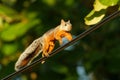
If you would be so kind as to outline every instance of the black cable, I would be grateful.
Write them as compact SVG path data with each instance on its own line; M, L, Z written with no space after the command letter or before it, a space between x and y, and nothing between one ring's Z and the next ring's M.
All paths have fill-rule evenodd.
M71 41L64 45L60 47L59 47L53 51L51 52L49 57L50 57L54 55L67 47L71 45L77 41L81 39L92 32L100 27L107 22L114 18L118 16L120 16L120 10L118 11L117 11L105 18L100 22L92 27L91 27L82 33L80 34L75 38ZM12 78L14 76L26 70L31 68L36 65L42 61L47 59L48 57L43 57L45 58L41 58L33 62L29 65L22 68L18 71L14 72L2 79L3 80L8 80Z

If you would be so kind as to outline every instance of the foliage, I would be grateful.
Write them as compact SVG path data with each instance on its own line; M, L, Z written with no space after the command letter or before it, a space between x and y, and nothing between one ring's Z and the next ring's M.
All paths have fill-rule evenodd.
M4 77L13 72L14 72L14 65L17 60L19 56L32 41L39 37L46 32L46 31L59 25L61 19L69 20L70 19L73 25L72 33L75 37L76 36L91 26L88 25L92 25L95 24L99 22L105 17L106 17L114 12L119 9L120 0L87 0L89 1L79 0L76 1L72 0L0 0L0 79ZM61 52L47 60L45 64L40 64L31 69L28 70L21 74L17 75L14 79L21 78L19 79L26 80L76 80L80 77L78 73L76 68L81 65L78 63L82 62L82 64L85 68L87 75L89 75L93 72L95 80L102 80L106 79L111 80L120 80L119 74L120 72L120 63L119 65L120 57L120 47L119 43L120 39L119 34L120 36L120 31L119 27L120 23L120 17L117 18L111 21L106 24L100 29L87 36L76 44L74 45L74 49L61 51Z
M106 12L108 7L117 5L118 3L119 5L119 0L95 0L94 5L93 3L94 8L93 9L85 18L85 23L88 25L92 25L97 23L102 20L105 15Z

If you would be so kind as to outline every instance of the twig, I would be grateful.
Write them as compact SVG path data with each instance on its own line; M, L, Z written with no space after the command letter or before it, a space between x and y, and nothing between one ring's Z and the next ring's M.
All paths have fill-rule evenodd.
M107 22L114 18L118 16L120 16L120 10L115 12L114 13L107 17L97 24L92 27L91 27L82 33L80 34L75 38L71 41L64 45L56 49L49 54L52 54L48 57L41 58L33 62L29 65L22 68L18 71L16 72L14 72L2 79L3 80L8 80L12 78L12 77L17 75L17 74L21 73L26 70L31 68L39 63L44 60L45 60L50 57L61 51L65 48L71 45L77 41L81 39L92 32L100 27Z

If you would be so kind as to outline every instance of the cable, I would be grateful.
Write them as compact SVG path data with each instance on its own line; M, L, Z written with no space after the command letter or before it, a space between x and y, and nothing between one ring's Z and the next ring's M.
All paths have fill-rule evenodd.
M100 27L107 22L114 18L118 16L120 16L120 10L118 11L117 11L105 18L100 22L92 27L91 27L82 33L80 34L75 38L71 41L64 45L60 47L59 47L51 52L49 57L44 57L37 60L33 62L29 65L22 68L18 71L14 72L2 79L3 80L9 80L13 77L20 73L21 73L26 70L31 68L39 63L44 60L45 60L50 57L61 51L67 47L71 45L77 41L81 39L92 32Z

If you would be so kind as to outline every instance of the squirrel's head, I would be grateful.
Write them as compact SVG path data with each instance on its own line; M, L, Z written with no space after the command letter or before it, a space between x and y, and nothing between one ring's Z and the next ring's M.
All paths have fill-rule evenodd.
M62 18L61 21L60 28L61 30L70 31L72 28L72 24L71 24L69 19L66 23Z

